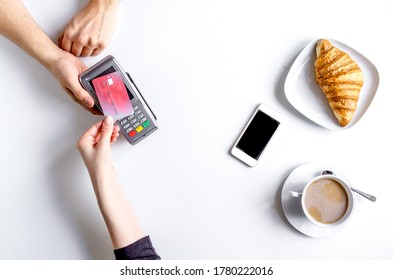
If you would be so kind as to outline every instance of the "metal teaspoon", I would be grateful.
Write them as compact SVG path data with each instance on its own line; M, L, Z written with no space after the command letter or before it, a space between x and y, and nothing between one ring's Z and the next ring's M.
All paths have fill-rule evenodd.
M372 195L365 193L352 187L350 187L351 190L368 199L373 202L377 201L376 200L376 197ZM334 175L334 173L332 171L326 170L322 172L322 175Z

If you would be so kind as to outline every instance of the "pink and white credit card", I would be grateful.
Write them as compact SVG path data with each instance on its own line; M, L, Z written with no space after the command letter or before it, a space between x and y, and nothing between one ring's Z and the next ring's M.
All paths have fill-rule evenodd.
M116 120L123 118L134 113L134 109L130 100L122 77L121 72L118 71L93 79L92 82L97 96L104 115L106 116L110 115Z

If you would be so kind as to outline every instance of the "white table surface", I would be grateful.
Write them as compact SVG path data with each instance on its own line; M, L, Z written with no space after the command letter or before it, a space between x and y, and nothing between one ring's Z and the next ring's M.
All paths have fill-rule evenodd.
M89 66L111 53L131 75L158 117L159 130L134 147L121 138L113 147L113 157L120 181L141 222L146 233L150 235L159 254L165 259L393 259L393 225L391 221L393 189L390 162L393 156L391 125L393 97L390 82L393 76L391 34L393 1L294 1L166 0L125 0L121 2L117 28L112 41L103 54L82 60ZM83 132L101 117L91 115L68 97L47 70L6 39L0 38L0 65L2 97L0 104L1 129L0 146L1 163L0 182L0 259L114 259L110 240L96 203L87 173L75 147L75 142ZM380 83L376 96L363 118L352 128L342 131L331 131L313 123L292 107L285 97L284 84L286 76L297 55L312 40L323 37L336 39L356 49L372 61L379 71ZM323 238L311 238L299 232L289 224L282 210L280 196L284 181L294 168L304 162L324 161L344 172L355 187L378 197L375 204L358 196L356 210L350 222L339 233ZM287 122L271 144L257 167L251 169L229 154L229 150L254 109L263 101L286 115ZM59 1L25 0L26 6L46 32L55 40L68 21L87 1Z

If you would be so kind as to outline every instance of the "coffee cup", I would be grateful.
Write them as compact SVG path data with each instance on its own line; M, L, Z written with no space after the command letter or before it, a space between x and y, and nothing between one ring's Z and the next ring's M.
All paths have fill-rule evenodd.
M330 228L341 225L348 221L354 210L354 197L350 188L344 180L332 174L325 174L313 178L307 183L301 192L290 191L290 195L296 198L301 198L301 206L304 213L308 220L319 227Z

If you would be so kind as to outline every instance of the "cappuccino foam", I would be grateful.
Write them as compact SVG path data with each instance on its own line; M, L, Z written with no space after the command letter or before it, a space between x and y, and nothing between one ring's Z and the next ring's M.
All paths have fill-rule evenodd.
M327 178L323 178L315 181L311 183L306 192L305 197L305 202L306 208L309 214L317 221L321 223L329 224L334 223L341 219L347 211L348 205L348 197L346 192L343 186L335 180Z

